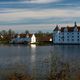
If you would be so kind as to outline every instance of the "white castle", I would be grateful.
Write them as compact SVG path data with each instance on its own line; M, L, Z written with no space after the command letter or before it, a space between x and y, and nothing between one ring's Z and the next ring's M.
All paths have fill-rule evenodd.
M56 44L80 44L80 26L77 26L76 21L73 27L66 26L68 27L63 27L59 28L57 25L56 27L53 31L53 43Z

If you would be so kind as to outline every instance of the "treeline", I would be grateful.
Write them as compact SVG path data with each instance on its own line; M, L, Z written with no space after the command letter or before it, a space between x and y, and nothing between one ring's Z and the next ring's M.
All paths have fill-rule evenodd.
M0 31L0 35L11 35L18 34L18 32L13 31L15 30L8 29L10 30L4 30ZM45 35L51 35L53 33L46 32L38 31L33 34L35 34L40 36ZM27 34L31 33L27 30L23 31L25 32L21 32L21 34Z
M19 33L13 30L9 29L10 30L4 30L0 31L0 43L9 43L10 40L16 36L14 35L21 34L32 34L27 30L26 30L23 32ZM46 32L45 33L41 31L38 31L34 33L37 37L47 36L45 35L49 36L53 34L52 33Z
M16 34L15 31L14 31L10 29L8 30L4 30L0 31L0 43L8 43L15 34Z
M50 36L53 34L49 32L45 32L39 31L35 33L36 36L40 37L43 36L47 36L45 35Z

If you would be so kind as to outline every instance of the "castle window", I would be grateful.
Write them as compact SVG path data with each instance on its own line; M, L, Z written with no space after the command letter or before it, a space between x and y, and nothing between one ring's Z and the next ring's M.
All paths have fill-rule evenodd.
M69 33L66 34L69 35Z
M79 33L80 32L76 33L79 34Z
M69 39L66 40L69 41Z
M77 36L78 38L80 37L78 36Z
M69 38L69 36L66 37Z
M74 36L71 37L74 38Z
M64 36L62 36L62 39L64 39Z
M72 31L72 36L74 34Z
M76 40L79 41L79 39Z
M74 39L71 40L74 41Z

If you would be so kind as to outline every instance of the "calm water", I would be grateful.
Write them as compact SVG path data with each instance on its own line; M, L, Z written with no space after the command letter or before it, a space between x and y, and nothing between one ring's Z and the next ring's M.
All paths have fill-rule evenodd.
M78 63L80 59L80 45L62 45L46 46L37 46L33 45L29 46L23 45L0 45L0 69L2 72L0 73L4 73L5 71L5 75L7 70L8 72L12 70L15 71L13 70L17 71L19 70L20 72L20 70L30 73L35 79L35 77L39 79L44 78L42 77L46 78L45 76L49 74L51 67L51 59L52 55L56 54L57 55L61 56L61 59L64 61L72 61Z

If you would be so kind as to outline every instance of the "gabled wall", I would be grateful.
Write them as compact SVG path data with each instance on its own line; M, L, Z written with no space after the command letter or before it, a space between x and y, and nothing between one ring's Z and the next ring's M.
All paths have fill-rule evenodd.
M36 38L34 34L33 34L31 38L31 43L35 43L36 42Z

